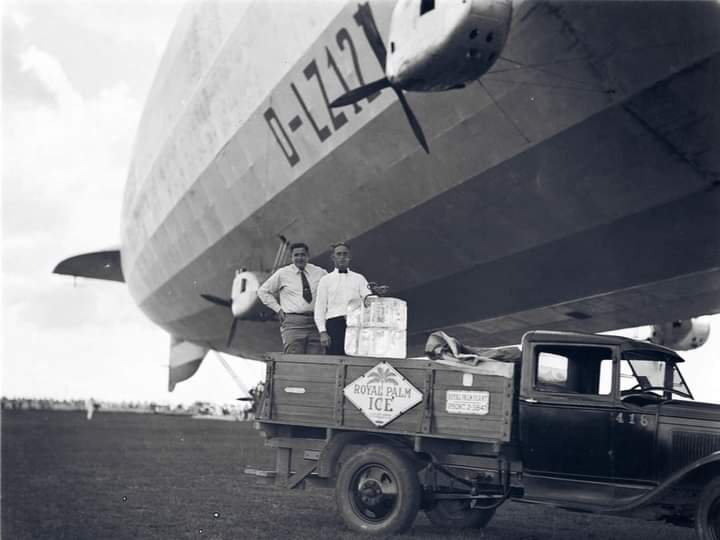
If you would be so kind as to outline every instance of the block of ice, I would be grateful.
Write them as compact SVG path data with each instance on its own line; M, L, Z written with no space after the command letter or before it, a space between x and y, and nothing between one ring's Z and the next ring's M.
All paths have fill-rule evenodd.
M345 346L345 353L352 356L365 356L399 358L406 358L406 341L407 311L406 302L397 298L369 297L365 301L355 300L351 301L348 307Z

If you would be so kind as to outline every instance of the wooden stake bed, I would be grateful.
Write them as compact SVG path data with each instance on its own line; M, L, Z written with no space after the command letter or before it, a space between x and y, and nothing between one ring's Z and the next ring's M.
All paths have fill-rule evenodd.
M510 442L514 399L514 364L494 361L481 362L478 366L450 365L425 359L396 359L357 357L271 354L267 361L266 396L257 418L260 423L268 423L422 436L482 442ZM420 393L419 402L404 412L400 409L386 414L398 415L380 426L370 420L366 414L372 414L373 407L393 410L393 396L411 395L407 383ZM370 380L377 381L377 365L388 381L381 387L362 385L370 372ZM345 390L348 385L352 396L351 400ZM389 395L389 400L378 400ZM365 412L356 405L370 410ZM389 371L387 363L395 369Z

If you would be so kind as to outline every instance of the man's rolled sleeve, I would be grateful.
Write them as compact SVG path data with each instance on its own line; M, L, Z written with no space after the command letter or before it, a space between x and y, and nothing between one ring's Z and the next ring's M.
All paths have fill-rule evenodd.
M320 279L317 289L316 299L314 311L314 319L319 332L325 332L326 330L327 294L327 275Z
M257 294L260 301L275 312L279 312L281 308L276 296L278 295L280 287L279 271L277 271L257 289Z
M362 300L364 298L371 293L370 289L368 287L368 282L362 274L358 274L359 278L359 288L358 292Z

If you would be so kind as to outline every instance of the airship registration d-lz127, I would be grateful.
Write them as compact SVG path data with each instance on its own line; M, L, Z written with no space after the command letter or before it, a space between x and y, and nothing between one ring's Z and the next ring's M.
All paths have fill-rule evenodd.
M192 2L183 11L163 57L140 124L123 204L121 249L72 257L58 265L57 272L125 281L134 300L149 318L171 334L171 386L193 373L208 348L251 357L280 347L276 321L257 303L255 288L282 259L285 240L309 243L313 262L328 267L328 244L339 239L351 242L354 266L371 280L391 284L393 295L408 301L410 348L437 327L478 344L513 343L529 328L597 331L674 320L720 311L720 147L720 2L545 2L400 0L395 2ZM227 298L236 271L244 272L246 287L230 342L231 311L206 299Z

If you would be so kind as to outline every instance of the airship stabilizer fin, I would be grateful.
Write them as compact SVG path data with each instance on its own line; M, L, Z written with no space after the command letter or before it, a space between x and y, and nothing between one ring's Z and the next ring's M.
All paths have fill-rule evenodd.
M172 392L177 383L188 379L196 373L209 349L209 348L183 340L171 337L169 365L168 391Z
M84 277L88 278L124 282L124 277L121 265L121 255L119 249L112 249L78 255L65 259L56 265L53 272L59 274Z

